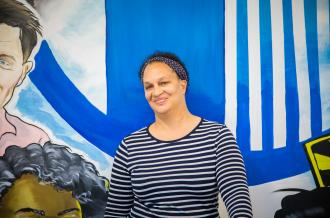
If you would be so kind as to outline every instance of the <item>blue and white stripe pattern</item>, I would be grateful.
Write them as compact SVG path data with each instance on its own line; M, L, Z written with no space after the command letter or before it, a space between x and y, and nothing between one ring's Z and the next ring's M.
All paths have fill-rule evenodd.
M305 140L317 137L329 131L330 125L330 85L330 72L329 7L329 0L225 0L225 67L226 89L225 122L236 134L238 143L247 153L248 158L247 165L251 164L258 155L264 154L265 168L270 168L271 164L266 162L275 162L268 157L275 153L283 152L282 155L292 155L291 159L300 162L302 167L306 157L302 153L293 155L294 149L303 150L299 143ZM252 173L251 175L251 184L259 183ZM296 169L296 173L304 171L303 166L300 170ZM285 166L290 168L290 163L282 163Z
M240 137L246 135L244 126L250 126L251 138L244 137L243 142L250 145L251 150L262 150L266 147L275 148L286 146L287 142L298 140L302 141L329 129L330 123L328 118L329 112L324 109L330 107L329 100L325 95L330 91L326 81L330 81L328 66L330 61L328 58L319 64L319 52L329 52L329 0L285 0L281 1L273 0L226 0L226 27L225 31L226 37L226 94L226 122L234 129L242 123L244 127L238 127L237 133ZM233 112L232 108L237 108L237 112Z
M226 205L230 217L252 217L252 212L243 161L234 137L226 126L205 120L202 120L196 128L186 136L180 139L172 141L161 141L153 137L145 127L125 138L119 148L113 164L109 195L105 217L218 217L218 195L219 191Z

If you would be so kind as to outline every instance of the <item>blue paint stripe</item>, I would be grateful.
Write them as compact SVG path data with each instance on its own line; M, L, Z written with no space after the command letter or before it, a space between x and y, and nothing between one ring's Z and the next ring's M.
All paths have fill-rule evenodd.
M273 116L274 118L273 109L273 73L272 50L272 38L271 21L271 17L270 0L263 0L259 2L260 26L260 53L261 73L262 111L262 138L263 150L268 150L273 149L274 140L273 131Z
M285 66L285 79L286 97L285 101L286 105L286 112L287 134L287 146L294 146L299 140L299 115L298 92L297 86L296 65L295 58L294 39L293 32L292 9L292 5L291 0L282 0L283 6L284 44Z
M32 81L46 99L63 119L81 135L91 143L110 155L113 156L121 139L130 132L134 130L133 125L129 126L123 125L121 121L116 118L107 116L100 111L90 103L87 99L68 78L56 61L46 41L43 41L39 50L35 58L36 64L34 71L29 74Z
M216 52L216 56L219 57L220 67L220 79L221 83L218 85L221 85L219 93L219 97L221 106L219 109L219 122L224 124L225 120L225 94L226 96L225 87L225 37L225 12L224 14L225 8L225 2L224 0L220 0L219 3L219 23L221 28L219 28L218 34L220 45L218 45L219 47L218 51Z
M317 19L317 4L316 0L304 0L305 19L306 37L307 51L308 65L310 85L311 110L311 125L312 137L322 132L322 113L321 104L320 87L319 72L318 49L318 42Z
M247 151L250 150L250 129L249 106L249 78L248 71L249 67L248 62L248 36L247 9L247 0L237 0L237 130L237 141L243 151Z
M106 77L107 95L107 114L109 114L111 113L110 108L111 108L110 97L109 99L111 89L110 85L108 81L110 81L109 79L110 75L110 71L108 66L106 66ZM105 15L106 20L106 32L107 34L110 30L109 26L107 24L109 24L111 20L111 16L108 14L111 8L110 9L110 5L109 1L105 0L105 11L106 17ZM108 37L106 37L105 41L106 47L105 52L105 56L106 60L109 60L110 58L110 51L109 53L111 46L110 38Z

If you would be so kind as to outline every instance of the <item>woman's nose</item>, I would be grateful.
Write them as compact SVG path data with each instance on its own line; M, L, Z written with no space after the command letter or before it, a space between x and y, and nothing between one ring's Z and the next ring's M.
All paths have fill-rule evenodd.
M162 88L159 86L155 86L153 91L153 95L158 96L163 92Z

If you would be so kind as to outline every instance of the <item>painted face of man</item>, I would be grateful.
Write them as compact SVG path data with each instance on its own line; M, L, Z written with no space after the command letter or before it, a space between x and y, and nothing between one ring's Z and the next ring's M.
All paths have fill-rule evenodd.
M82 218L82 213L80 205L76 199L72 197L72 193L68 191L58 190L54 188L51 184L39 182L37 176L30 174L24 174L23 176L14 182L14 184L4 196L1 200L0 205L0 213L2 218L34 218L45 217L78 218Z
M31 70L32 66L32 62L29 61L25 62L23 60L23 55L21 43L19 36L20 36L20 29L17 27L12 27L6 24L2 23L0 26L0 88L0 108L4 107L12 97L15 87L20 85L24 79L27 73Z

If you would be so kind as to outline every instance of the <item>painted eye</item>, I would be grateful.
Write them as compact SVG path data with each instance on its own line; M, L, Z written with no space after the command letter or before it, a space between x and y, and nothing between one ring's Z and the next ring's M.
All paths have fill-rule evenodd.
M0 57L0 67L4 69L8 69L8 70L12 68L12 65L9 63L10 62L4 59L1 59Z
M80 217L79 214L73 213L75 214L66 214L61 217L65 218L79 218Z
M79 218L81 214L80 210L76 208L69 208L71 209L67 209L59 213L58 212L58 216L65 218Z
M5 60L1 59L0 60L0 64L3 65L8 65L8 64Z
M21 213L17 213L15 214L15 218L40 218L41 216L35 213L31 212L25 212Z

